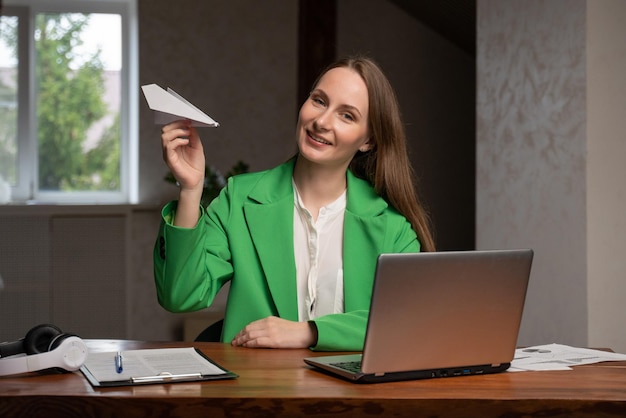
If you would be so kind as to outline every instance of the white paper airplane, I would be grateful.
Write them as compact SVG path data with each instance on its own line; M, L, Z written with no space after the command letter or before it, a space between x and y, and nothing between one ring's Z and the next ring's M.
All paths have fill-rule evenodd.
M216 127L220 124L214 120L174 91L169 88L165 90L156 84L149 84L141 87L145 98L150 108L154 111L155 121L156 124L167 124L176 120L187 119L191 121L193 127Z

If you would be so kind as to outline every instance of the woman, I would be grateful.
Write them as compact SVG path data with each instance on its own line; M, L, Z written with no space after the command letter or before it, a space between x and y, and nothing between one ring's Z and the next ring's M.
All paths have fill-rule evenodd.
M377 256L382 253L432 251L434 247L426 215L417 198L407 153L405 135L395 94L384 74L371 59L353 58L336 62L322 73L300 111L296 131L298 153L293 159L270 170L231 177L219 196L205 209L200 207L205 161L202 145L196 131L184 120L163 127L162 142L164 159L181 186L179 200L165 206L155 253L155 276L159 301L169 311L180 312L207 308L225 282L231 281L221 341L244 347L310 348L316 350L362 350Z

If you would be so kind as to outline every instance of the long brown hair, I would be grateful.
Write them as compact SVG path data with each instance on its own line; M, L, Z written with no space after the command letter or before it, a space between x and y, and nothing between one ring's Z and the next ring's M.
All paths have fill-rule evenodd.
M418 196L416 179L408 156L406 134L395 92L381 69L371 58L358 56L339 60L327 67L315 82L316 86L324 74L333 68L342 67L350 68L359 74L367 86L369 99L369 113L368 129L372 146L368 152L358 151L349 167L355 175L370 182L381 197L407 218L418 237L422 251L435 251L435 245L431 230L430 220L426 211Z

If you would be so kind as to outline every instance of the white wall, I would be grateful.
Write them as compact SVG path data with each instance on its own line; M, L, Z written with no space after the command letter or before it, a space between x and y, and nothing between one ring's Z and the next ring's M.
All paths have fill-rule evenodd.
M624 2L615 1L552 0L478 0L477 22L477 248L532 247L536 253L519 344L532 344L556 342L584 346L607 346L626 352L626 338L614 317L624 316L620 302L626 295L622 278L625 270L615 253L624 247L624 222L611 207L624 208L623 180L610 180L618 194L611 197L602 183L610 179L623 179L626 171L619 166L619 158L624 156L624 144L618 144L617 135L624 130L624 95L617 92L624 87L624 32L617 23L626 17ZM603 55L603 60L590 59L597 54ZM612 248L613 253L606 253L603 248ZM622 57L615 62L616 52Z

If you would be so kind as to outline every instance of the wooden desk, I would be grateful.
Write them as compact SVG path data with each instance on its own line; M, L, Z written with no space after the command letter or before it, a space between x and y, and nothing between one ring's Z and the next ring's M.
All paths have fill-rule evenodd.
M238 380L165 384L94 389L80 373L36 375L16 377L0 377L0 417L112 417L117 416L129 418L159 416L178 417L290 417L308 415L319 417L353 416L384 417L398 416L459 417L626 417L626 361L575 367L574 371L525 372L364 385L351 383L327 376L311 369L303 363L302 357L316 355L307 350L282 350L234 348L228 345L213 343L193 343L220 365L238 374ZM153 343L126 341L86 340L92 351L109 351L187 346L191 343Z

